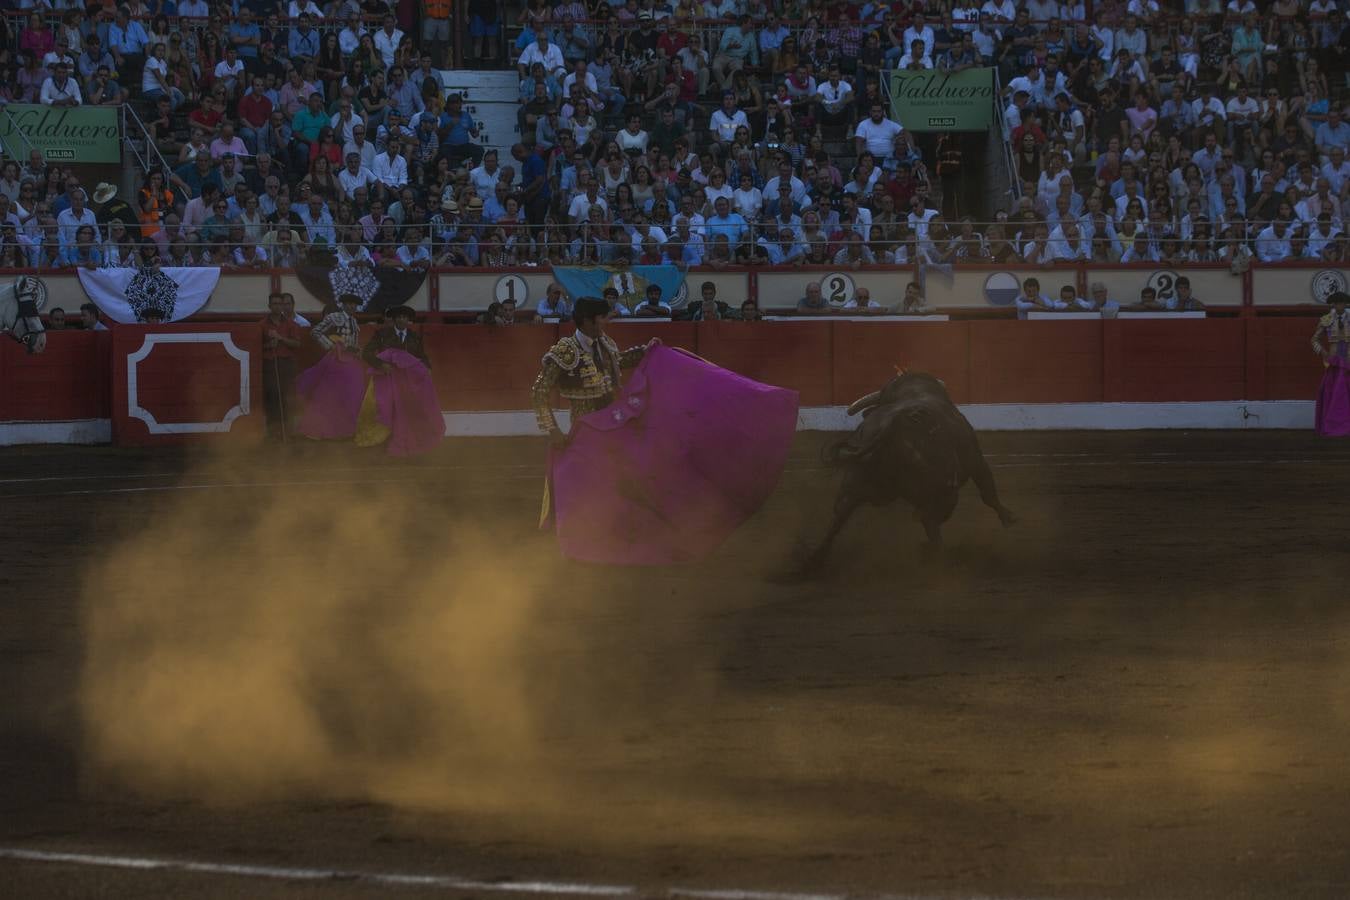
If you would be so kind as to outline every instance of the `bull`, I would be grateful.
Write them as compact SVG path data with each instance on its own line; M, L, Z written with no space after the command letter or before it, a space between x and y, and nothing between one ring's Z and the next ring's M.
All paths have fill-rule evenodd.
M825 449L825 462L844 471L828 531L815 549L805 557L804 574L817 570L824 562L836 537L855 511L864 504L883 506L902 498L912 505L927 534L929 552L941 548L941 526L953 515L962 485L973 479L984 503L995 511L1005 528L1017 521L1013 513L1000 502L991 470L984 458L974 429L950 398L942 382L929 374L903 371L879 390L860 398L847 409L850 416L862 413L863 420L851 434Z

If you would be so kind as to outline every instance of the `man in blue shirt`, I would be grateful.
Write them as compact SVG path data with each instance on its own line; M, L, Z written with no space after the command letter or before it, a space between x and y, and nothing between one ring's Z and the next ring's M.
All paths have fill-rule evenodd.
M464 160L471 160L475 167L482 161L483 148L471 141L479 135L479 126L468 112L463 110L461 94L451 93L447 99L445 108L440 117L440 123L442 134L442 151L453 167Z
M522 165L521 180L521 190L528 221L532 224L542 224L549 207L551 197L546 161L538 152L527 147L523 144L517 142L512 149L512 156Z
M118 9L114 23L108 28L108 45L117 65L118 73L132 72L139 73L144 65L145 48L149 41L148 35L140 22L130 18L129 8L123 6Z
M740 214L730 210L730 204L726 197L720 195L714 203L715 215L705 221L706 239L710 241L720 234L726 237L733 255L748 233L748 224Z
M288 42L288 54L290 58L297 66L303 61L317 59L320 47L320 34L311 27L311 19L309 13L302 13L299 17L299 25L290 31Z
M261 41L261 31L259 27L252 19L252 13L247 6L240 6L237 20L230 25L228 33L230 44L236 48L240 57L246 61L257 58Z

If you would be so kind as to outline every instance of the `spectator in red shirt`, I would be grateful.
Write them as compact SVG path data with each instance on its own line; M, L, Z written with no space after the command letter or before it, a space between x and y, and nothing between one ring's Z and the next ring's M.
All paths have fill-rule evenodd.
M251 155L258 154L258 132L265 131L274 105L265 94L264 78L256 74L251 80L252 89L239 102L237 108L240 135L244 141Z

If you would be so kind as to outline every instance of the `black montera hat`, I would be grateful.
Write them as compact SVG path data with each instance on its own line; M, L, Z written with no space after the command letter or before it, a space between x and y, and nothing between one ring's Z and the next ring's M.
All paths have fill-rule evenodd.
M610 306L605 300L584 295L576 300L573 310L573 322L578 324L598 316L604 316L610 314Z
M411 319L416 319L415 311L410 307L406 305L400 305L388 308L385 312L385 316L390 319L402 316Z
M1338 290L1331 293L1326 297L1325 304L1330 305L1345 304L1350 306L1350 296L1347 292Z

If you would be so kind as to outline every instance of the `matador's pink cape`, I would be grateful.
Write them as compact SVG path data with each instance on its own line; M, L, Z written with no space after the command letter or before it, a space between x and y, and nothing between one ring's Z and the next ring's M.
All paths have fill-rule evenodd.
M620 565L661 565L696 560L711 552L768 499L785 467L797 420L798 393L752 381L679 350L659 345L648 352L610 406L574 421L570 445L550 458L553 501L561 552L572 559Z
M386 449L391 456L407 456L428 452L438 446L444 436L445 425L430 370L416 357L402 350L390 348L380 352L377 357L392 366L391 373L373 375L378 420L391 430Z
M1322 380L1315 408L1315 429L1319 435L1333 437L1350 437L1350 369L1345 361L1338 356L1332 354Z
M304 405L297 427L301 434L314 439L340 439L352 437L356 431L358 416L366 387L367 367L358 354L345 348L325 353L321 360L300 374L295 381L297 394Z

